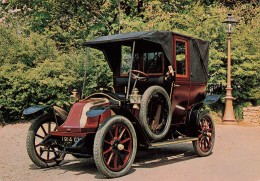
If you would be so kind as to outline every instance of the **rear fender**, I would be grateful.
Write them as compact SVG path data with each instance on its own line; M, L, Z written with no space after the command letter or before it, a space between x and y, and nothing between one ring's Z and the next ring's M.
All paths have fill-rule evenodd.
M198 119L201 112L202 108L206 105L214 104L215 103L220 99L221 95L209 95L201 102L193 105L191 109L188 114L187 125L189 130L189 133L191 133L190 137L191 136L196 136L196 128L198 124Z

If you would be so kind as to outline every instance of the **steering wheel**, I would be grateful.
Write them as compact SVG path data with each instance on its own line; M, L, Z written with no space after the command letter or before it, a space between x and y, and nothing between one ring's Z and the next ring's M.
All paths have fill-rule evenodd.
M132 70L131 73L131 78L135 80L137 79L139 81L147 81L149 77L147 74L141 71L137 70ZM129 76L129 72L130 72L129 70L128 74ZM140 76L141 73L142 76Z

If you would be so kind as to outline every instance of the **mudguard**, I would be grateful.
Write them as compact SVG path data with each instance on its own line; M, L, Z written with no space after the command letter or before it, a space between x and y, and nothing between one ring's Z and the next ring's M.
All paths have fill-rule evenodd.
M192 134L197 134L192 131L192 129L193 131L197 123L195 122L197 121L202 108L206 105L214 104L215 103L220 99L221 95L210 95L208 96L201 102L193 105L191 109L188 114L187 122L186 123L188 126L190 130L191 135Z
M221 95L210 95L208 96L204 99L203 104L208 105L215 103L220 99Z
M131 121L136 131L137 137L139 142L145 145L149 146L150 142L147 137L146 133L145 132L141 126L139 122L133 114L127 109L123 106L115 105L110 105L108 106L97 106L92 108L86 113L88 117L93 117L101 115L103 113L109 109L113 111L116 115L121 115L125 117Z
M23 111L23 115L27 115L25 116L30 115L31 115L45 109L51 107L48 105L35 105L33 106L32 106L28 108L27 108Z
M86 115L89 117L94 117L98 116L102 114L109 109L113 107L111 106L97 106L95 107L94 107L87 112Z
M49 109L52 110L52 114L54 110L63 121L65 121L68 115L68 113L63 109L57 106L43 105L35 105L33 106L32 106L28 108L23 111L23 115L28 116L32 115L36 113L41 113L39 112L45 110Z

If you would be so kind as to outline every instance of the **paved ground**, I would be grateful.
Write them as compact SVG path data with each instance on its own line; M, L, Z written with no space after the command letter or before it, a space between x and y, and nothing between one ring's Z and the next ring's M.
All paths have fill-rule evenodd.
M216 128L216 143L212 155L203 158L195 156L191 143L180 144L160 147L143 152L138 152L135 162L128 175L113 180L144 180L155 181L176 180L180 181L191 180L198 181L202 180L217 181L260 181L260 127L227 126L219 125ZM10 125L0 128L0 181L19 180L60 180L64 181L69 180L107 180L98 172L93 159L76 159L71 156L67 156L60 166L46 169L39 169L31 163L27 155L25 145L27 131L29 127L29 123L23 124Z

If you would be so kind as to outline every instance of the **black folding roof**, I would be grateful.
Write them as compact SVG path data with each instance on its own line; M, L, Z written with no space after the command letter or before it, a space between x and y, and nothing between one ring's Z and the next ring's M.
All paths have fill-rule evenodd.
M203 80L207 80L207 72L208 58L209 42L184 35L176 33L169 31L143 31L141 32L133 32L99 37L91 41L85 42L81 45L86 46L98 49L103 51L105 56L108 61L110 67L113 72L118 71L120 65L121 59L121 45L125 45L132 46L133 42L135 41L139 42L140 41L142 42L142 46L148 49L159 48L163 50L170 64L172 64L172 48L173 50L172 43L172 35L178 35L187 38L191 40L190 46L191 68L191 73L198 75L198 77L190 78L197 81L202 82L202 76L204 77ZM194 79L198 79L200 77L198 81Z
M173 33L169 31L144 31L140 32L135 32L119 34L107 36L103 36L95 39L94 40L83 43L83 45L92 47L98 49L102 50L109 45L116 43L119 43L125 45L132 45L132 42L135 41L142 40L147 42L156 44L161 45L162 48L169 61L173 60L172 59L171 45L172 41L172 35Z

